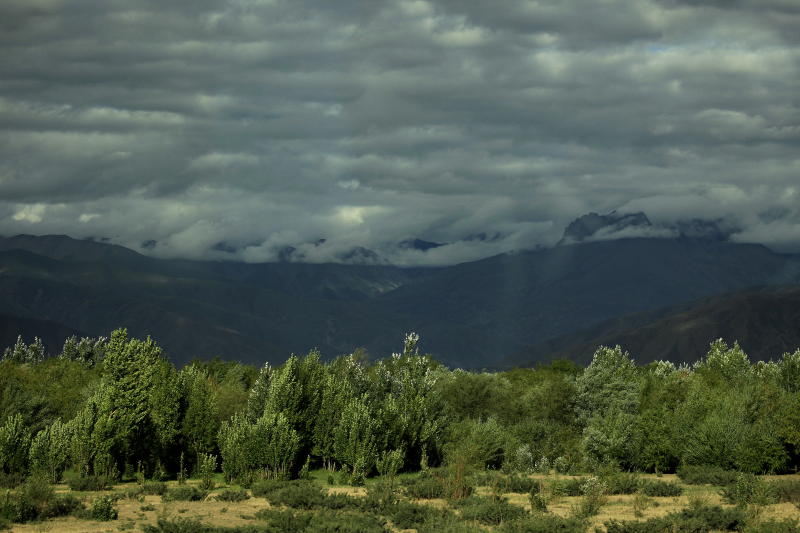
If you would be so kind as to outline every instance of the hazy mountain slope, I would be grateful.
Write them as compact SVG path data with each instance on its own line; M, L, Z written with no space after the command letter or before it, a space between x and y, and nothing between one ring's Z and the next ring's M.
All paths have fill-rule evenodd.
M40 338L49 354L56 354L60 352L66 338L74 335L78 337L85 336L82 332L51 321L23 318L0 312L0 354L6 348L14 345L20 334L26 343L31 343L36 336Z
M113 260L132 261L147 261L146 257L122 246L88 240L73 239L65 235L49 235L37 236L24 234L11 237L0 237L0 251L19 250L24 250L57 260L93 262Z
M595 350L599 345L613 346L619 344L631 353L638 362L645 363L660 359L691 363L705 355L712 340L722 338L731 344L737 340L753 360L777 359L783 353L800 348L800 285L747 291L709 298L671 309L628 316L606 322L588 330L567 335L542 344L526 348L507 360L506 364L526 366L535 362L555 358L568 358L585 363L590 361Z
M453 366L490 367L527 346L585 329L606 320L759 285L779 285L800 281L800 264L797 257L777 254L761 246L687 240L637 239L593 242L513 254L437 269L407 269L395 267L289 263L255 264L159 260L115 249L105 254L94 249L109 245L89 243L96 260L84 261L86 241L75 241L75 251L59 236L57 254L31 237L16 243L29 250L0 251L0 311L18 316L51 320L93 335L106 334L115 327L126 326L135 336L153 335L177 362L216 355L255 362L283 360L290 353L317 347L330 357L364 346L375 356L385 356L400 348L403 332L416 331L422 335L422 347Z
M528 345L582 329L614 317L649 310L754 286L792 283L800 278L799 264L796 257L775 254L763 246L659 239L625 239L581 244L491 258L448 268L430 277L381 296L378 300L405 315L414 315L414 325L427 341L426 347L435 353L448 353L450 360L469 366L487 365ZM458 346L453 335L429 335L429 330L444 322L454 325L453 331L469 331L469 345Z

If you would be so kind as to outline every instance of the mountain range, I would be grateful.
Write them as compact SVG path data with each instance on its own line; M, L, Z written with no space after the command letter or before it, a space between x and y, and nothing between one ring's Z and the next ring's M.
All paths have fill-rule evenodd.
M736 243L702 234L591 240L598 231L613 233L620 222L613 216L583 228L580 240L571 236L556 247L508 253L447 267L413 268L362 264L248 263L154 259L109 243L73 239L65 236L17 236L0 239L0 312L16 319L44 320L70 331L102 336L123 325L134 336L152 335L176 363L216 356L256 363L282 361L291 353L303 353L316 347L328 358L363 347L374 357L382 357L400 349L404 332L418 331L423 349L451 366L482 368L534 363L557 355L583 359L589 345L604 338L630 344L633 355L640 361L665 356L676 360L697 359L690 344L666 341L680 331L681 318L675 313L686 312L685 322L706 316L707 298L731 294L732 302L755 302L755 295L739 301L734 294L757 287L780 287L789 294L800 281L800 256L776 253L761 245ZM742 325L742 342L746 334L758 357L779 356L784 345L756 340L762 329ZM727 331L710 326L693 330L704 345ZM791 320L765 318L792 344ZM664 332L660 350L647 343L657 322ZM780 312L790 318L800 303L789 297ZM744 324L719 311L708 319L730 324ZM751 305L752 313L764 313L774 307ZM636 335L632 329L650 327L649 335ZM429 244L411 241L408 245L423 248Z

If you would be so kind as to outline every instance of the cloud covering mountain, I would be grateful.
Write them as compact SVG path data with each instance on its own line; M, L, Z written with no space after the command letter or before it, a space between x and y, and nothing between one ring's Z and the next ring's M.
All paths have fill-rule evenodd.
M56 233L101 238L159 257L222 258L254 262L277 260L291 246L309 262L338 261L359 246L394 264L452 264L511 250L557 243L566 224L585 212L646 213L655 226L699 219L727 221L739 230L731 240L763 243L780 250L800 251L800 4L783 0L698 2L686 0L520 2L251 0L124 0L6 0L0 3L0 235ZM447 245L426 249L385 245L416 238ZM499 236L491 239L468 239L479 232Z

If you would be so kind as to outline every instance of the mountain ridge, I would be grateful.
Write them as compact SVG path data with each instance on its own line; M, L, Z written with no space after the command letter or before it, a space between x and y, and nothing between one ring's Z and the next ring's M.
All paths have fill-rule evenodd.
M290 354L318 348L329 358L363 346L374 357L390 355L408 330L422 335L422 347L449 365L470 368L490 367L525 348L619 317L763 285L784 285L800 282L800 258L773 252L764 246L700 240L636 238L594 241L499 255L447 267L413 268L367 265L209 262L158 259L95 248L107 245L92 242L91 262L79 253L87 247L79 243L72 254L61 237L56 251L30 237L12 243L35 251L6 250L0 252L0 311L22 317L51 320L93 335L106 335L115 327L126 326L134 336L152 335L178 363L217 355L249 361L281 361ZM0 238L0 250L12 245Z

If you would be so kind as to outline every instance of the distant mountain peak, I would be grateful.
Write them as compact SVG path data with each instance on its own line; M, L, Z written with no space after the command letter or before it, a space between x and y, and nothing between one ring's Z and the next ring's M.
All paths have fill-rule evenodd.
M417 238L412 238L401 241L398 245L401 249L417 250L425 251L443 246L445 244L429 241L424 240Z
M614 210L604 215L592 212L581 216L572 221L565 229L562 238L556 245L573 244L591 240L604 240L628 237L644 237L682 239L712 242L727 242L731 235L740 230L730 222L723 219L704 219L696 218L667 223L653 224L643 212L620 214Z
M611 234L616 233L628 228L637 227L651 227L652 224L644 212L621 214L614 211L604 215L592 212L581 216L571 222L565 229L562 238L558 244L570 244L584 241L600 233Z
M712 220L694 219L676 222L673 226L680 238L721 242L728 240L731 235L739 230L728 225L721 219Z

